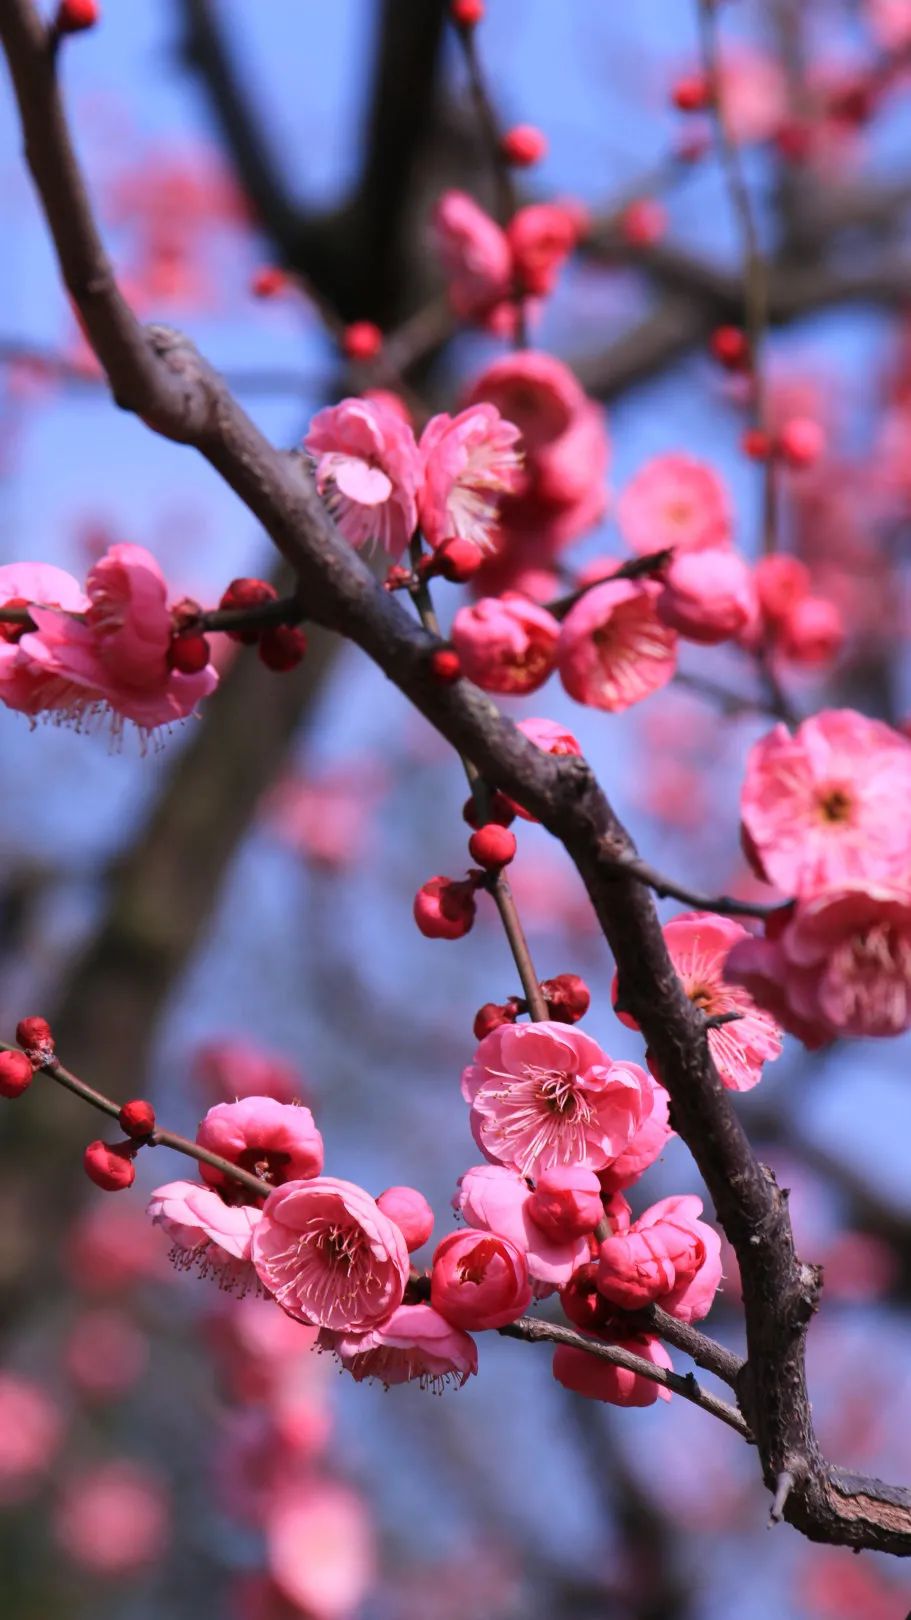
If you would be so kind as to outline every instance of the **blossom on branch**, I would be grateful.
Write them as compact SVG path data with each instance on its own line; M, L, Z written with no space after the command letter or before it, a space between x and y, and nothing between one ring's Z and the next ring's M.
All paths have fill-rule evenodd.
M486 1035L462 1077L462 1095L471 1108L470 1123L474 1139L489 1159L529 1176L565 1165L581 1165L596 1171L606 1167L630 1145L650 1101L648 1078L636 1064L611 1060L594 1040L579 1028L545 1020L533 1024L504 1024Z
M367 1192L351 1182L323 1176L305 1181L291 1182L275 1189L266 1201L251 1253L259 1279L289 1314L307 1323L338 1330L358 1332L372 1330L401 1303L409 1271L408 1249L401 1231L380 1209Z

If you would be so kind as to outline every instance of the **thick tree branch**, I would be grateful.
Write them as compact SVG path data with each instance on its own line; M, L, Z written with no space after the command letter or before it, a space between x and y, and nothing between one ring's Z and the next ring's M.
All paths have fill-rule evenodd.
M833 1470L821 1457L814 1434L804 1368L804 1337L817 1302L820 1275L796 1256L785 1197L755 1156L711 1061L703 1018L687 997L672 967L650 893L623 865L637 858L634 847L583 759L550 757L527 741L484 695L462 682L450 687L434 682L428 661L435 640L377 585L365 566L335 532L301 459L275 452L188 343L172 332L139 327L116 289L90 214L58 101L46 36L29 0L6 0L0 12L0 35L13 71L30 163L55 239L67 284L81 305L96 349L111 377L116 396L165 435L196 446L253 512L294 567L310 616L353 639L483 777L531 810L567 848L582 876L617 962L622 1000L641 1027L672 1099L676 1127L692 1152L740 1262L749 1358L739 1381L741 1405L758 1447L766 1483L773 1492L785 1470L795 1479L783 1515L812 1539L911 1555L911 1492Z
M398 318L403 277L404 243L415 166L428 137L432 120L445 15L443 0L385 0L379 12L376 36L376 58L364 144L364 168L353 194L339 209L320 215L312 213L293 196L279 159L266 138L262 116L250 98L212 0L177 0L184 31L184 54L203 85L225 145L242 184L283 262L300 274L343 321L368 317L387 325Z

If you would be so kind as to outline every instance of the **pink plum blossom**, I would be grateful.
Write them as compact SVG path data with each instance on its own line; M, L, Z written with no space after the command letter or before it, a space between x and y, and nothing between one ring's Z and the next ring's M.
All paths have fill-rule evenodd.
M375 402L349 397L337 405L326 408L315 415L303 444L314 460L317 486L344 537L356 548L377 541L392 558L398 557L410 540L417 526L417 490L420 478L420 460L412 431L398 414Z
M692 1322L707 1315L721 1280L721 1242L716 1230L699 1220L703 1205L697 1196L681 1196L663 1199L651 1207L625 1231L607 1238L600 1246L597 1286L604 1299L621 1309L636 1310L655 1303L682 1321Z
M401 1305L373 1330L361 1335L335 1334L323 1329L320 1345L332 1350L342 1365L359 1382L372 1377L388 1387L413 1380L439 1394L449 1382L460 1388L477 1369L477 1348L470 1336L445 1318L430 1303Z
M583 533L600 519L606 507L605 479L610 449L602 409L585 394L574 374L557 358L539 351L523 351L504 356L485 369L471 389L468 403L490 402L521 431L524 462L521 488L515 495L504 497L499 508L500 569L514 550L513 566L544 568L551 553Z
M130 1459L117 1459L97 1465L68 1482L56 1511L54 1525L57 1543L73 1562L95 1575L109 1578L129 1575L156 1562L165 1551L170 1535L170 1502L161 1480L149 1470Z
M431 1275L431 1305L448 1321L468 1331L481 1331L503 1326L521 1316L531 1302L532 1288L525 1256L509 1239L481 1230L469 1229L449 1234L435 1249Z
M587 591L572 607L561 625L557 656L560 678L567 692L579 702L611 712L621 712L668 684L676 670L677 634L656 615L661 586L651 580L610 580Z
M579 1232L556 1236L534 1219L533 1195L524 1177L514 1170L501 1165L488 1164L470 1168L461 1178L454 1203L468 1226L507 1238L525 1257L535 1296L539 1298L566 1284L577 1267L585 1263L590 1253L587 1238ZM598 1213L589 1230L593 1229L602 1212L599 1194Z
M745 144L769 140L789 116L789 95L787 81L780 63L768 53L740 48L727 52L721 59L719 72L720 92L726 127L735 142Z
M911 45L911 0L866 0L865 11L871 26L880 44L890 50L899 51Z
M777 629L786 619L796 604L810 593L810 575L806 564L796 557L783 553L775 553L757 560L754 570L754 578L762 614L770 627Z
M218 685L218 677L211 663L197 674L187 675L170 667L168 655L172 634L165 579L154 557L143 548L132 544L115 544L95 563L87 578L88 605L84 620L51 608L35 608L31 616L38 629L23 636L19 644L20 654L41 671L46 679L80 690L82 712L108 705L117 717L130 720L145 732L187 717Z
M732 516L728 494L721 480L712 467L685 454L672 452L652 459L639 470L620 495L617 508L617 519L624 538L636 553L646 554L672 546L678 551L714 549L731 544Z
M422 480L418 495L418 517L427 542L436 549L452 539L469 540L481 550L490 550L501 498L518 487L521 465L518 428L503 419L494 404L481 404L467 408L454 418L444 414L433 417L422 433L419 445L422 464Z
M26 1498L48 1472L63 1437L63 1417L56 1403L40 1384L10 1371L0 1371L0 1506L9 1506Z
M531 717L518 720L517 727L525 737L543 751L556 757L563 756L581 756L582 751L581 746L575 736L561 723L546 718Z
M401 1304L409 1270L408 1250L402 1232L379 1208L369 1194L353 1183L330 1177L319 1177L278 1187L268 1197L253 1244L253 1261L261 1281L289 1314L309 1324L349 1332L368 1332Z
M220 1103L209 1109L197 1130L196 1144L263 1179L263 1196L274 1186L319 1175L323 1166L323 1142L309 1108L296 1103L282 1103L268 1096L251 1096L235 1102ZM199 1168L204 1180L216 1188L234 1187L225 1173L201 1161Z
M828 598L809 594L797 602L781 624L776 648L783 658L802 667L823 668L833 663L842 648L845 638L845 626L842 614L837 604Z
M86 616L100 660L113 683L142 691L160 687L168 678L167 656L172 634L172 625L167 603L167 585L158 563L146 549L134 544L113 544L93 566L86 580L90 603Z
M83 1293L100 1297L122 1297L135 1285L149 1279L160 1279L168 1274L159 1237L141 1211L131 1204L120 1208L117 1220L113 1222L103 1200L98 1204L91 1204L81 1211L73 1222L65 1240L66 1261L72 1285Z
M589 402L581 385L570 369L554 356L542 351L525 350L502 356L486 368L474 382L467 399L467 404L493 403L502 417L518 427L528 465L536 465L545 454L552 454Z
M756 1002L807 1045L815 1048L841 1036L891 1036L911 1027L911 891L906 885L888 887L882 884L838 888L811 895L784 914L770 920L766 938L747 936L736 943L727 960L726 973L733 981L746 987Z
M431 1236L434 1224L433 1213L425 1197L416 1189L406 1186L394 1186L387 1189L377 1197L377 1204L383 1213L399 1227L405 1239L409 1252L419 1249Z
M487 691L520 694L532 692L544 683L554 668L560 628L555 618L544 608L513 592L507 592L498 598L486 598L458 610L452 628L452 638L464 676Z
M664 1087L649 1076L651 1091L651 1109L644 1117L629 1146L609 1165L599 1172L599 1181L605 1195L619 1192L635 1183L642 1173L655 1162L674 1133L669 1124L670 1099Z
M388 773L379 757L359 756L318 770L288 771L267 791L261 808L267 826L283 844L317 868L339 871L356 863L367 851L377 808L388 787Z
M643 1375L637 1374L572 1346L558 1345L554 1352L553 1375L563 1387L586 1397L621 1406L642 1407L652 1405L657 1399L670 1400L671 1392ZM674 1369L669 1354L658 1339L644 1335L638 1337L612 1338L609 1342L650 1362L657 1367L670 1371Z
M866 880L874 883L903 876L909 868L909 834L899 807L911 801L911 742L884 723L845 709L824 710L801 723L793 735L781 724L754 745L748 758L741 798L741 814L745 846L759 875L790 896L843 887Z
M685 638L700 644L712 645L737 637L750 637L758 623L758 600L751 570L743 559L729 547L684 552L673 557L663 579L663 589L657 603L658 616Z
M560 269L576 244L577 228L571 211L557 203L537 203L518 209L507 226L506 235L512 253L516 279L527 294L541 297L549 295L554 289Z
M201 1276L215 1275L223 1288L246 1290L257 1285L251 1259L251 1238L263 1214L259 1208L248 1204L228 1205L214 1188L188 1181L176 1181L158 1188L151 1195L147 1212L153 1223L161 1226L172 1241L171 1260L180 1269L196 1268Z
M233 1101L250 1096L270 1096L283 1104L299 1098L303 1088L302 1078L296 1067L287 1059L244 1039L231 1038L205 1043L194 1054L191 1076L203 1092L221 1101Z
M54 675L49 675L21 651L21 641L28 627L3 622L0 626L0 698L9 708L32 716L54 710L77 717L86 704L85 690ZM63 570L50 564L22 562L0 566L0 605L21 607L36 604L64 609L72 613L84 612L90 603L75 578Z
M471 1128L476 1142L488 1158L532 1177L557 1166L580 1165L599 1171L627 1148L642 1120L649 1096L648 1081L636 1064L612 1061L594 1040L576 1027L544 1020L533 1024L505 1024L485 1036L462 1077L462 1094L471 1107Z
M500 304L509 298L512 286L512 252L503 231L467 193L450 189L439 198L434 215L433 224L435 242L447 281L449 300L456 315L463 319L484 321Z
M275 1585L296 1612L313 1620L348 1620L360 1609L375 1576L376 1558L371 1522L361 1496L348 1487L322 1476L284 1485L269 1504L266 1525L266 1563Z
M530 1216L540 1230L557 1242L568 1242L593 1232L603 1215L600 1182L595 1172L580 1164L545 1169L538 1177L529 1205Z
M725 969L728 955L738 942L752 940L746 929L733 919L710 913L693 912L679 915L662 928L668 952L687 996L707 1017L734 1011L740 1015L736 1021L708 1030L708 1045L723 1085L729 1089L741 1091L751 1089L760 1080L763 1064L780 1056L783 1035L773 1017L746 992L739 981ZM621 1020L634 1028L638 1027L630 1015L621 1012Z
M80 1313L69 1329L63 1351L64 1362L68 1376L83 1397L90 1400L109 1400L121 1397L136 1384L145 1370L149 1353L148 1340L131 1313L113 1306L99 1306Z

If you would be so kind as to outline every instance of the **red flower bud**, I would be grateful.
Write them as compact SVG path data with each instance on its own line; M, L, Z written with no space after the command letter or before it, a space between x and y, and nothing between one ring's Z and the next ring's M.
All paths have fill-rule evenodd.
M705 76L700 74L693 74L678 79L672 87L671 96L674 105L678 110L686 112L705 111L711 104L711 88Z
M616 1319L616 1314L597 1290L596 1281L599 1268L597 1262L589 1262L578 1268L559 1292L560 1301L566 1316L573 1325L585 1331L604 1332Z
M749 366L749 343L745 333L737 326L727 325L716 328L710 337L710 349L715 359L728 370L737 371L745 369Z
M450 10L452 19L459 27L470 28L475 26L483 19L485 12L484 0L451 0Z
M808 157L812 149L813 141L813 125L797 122L786 122L777 129L774 136L775 143L782 156L788 161L796 164L803 163Z
M94 26L100 19L100 8L97 0L60 0L55 22L56 31L62 34L78 32Z
M458 939L469 932L476 918L475 884L471 879L461 881L442 876L435 876L424 884L415 897L413 911L418 928L428 938Z
M448 648L436 648L430 656L430 666L433 677L442 684L452 684L462 677L461 664L458 655L454 649Z
M514 997L509 999L504 1004L486 1003L478 1011L473 1022L473 1034L479 1042L490 1032L506 1023L515 1023L520 1009L520 1003Z
M273 298L286 290L289 284L289 277L284 270L276 266L264 266L257 270L251 279L250 289L254 296L265 299Z
M244 610L258 607L277 599L277 592L273 586L266 581L250 578L239 578L232 581L220 599L219 608L226 610ZM246 630L229 630L225 632L231 639L246 645L256 645L262 632L258 629L253 628Z
M352 360L367 361L374 359L381 351L383 344L383 335L379 327L370 321L358 321L347 326L342 336L342 346L346 355Z
M580 1020L588 1010L591 998L589 989L584 980L576 974L569 973L559 975L541 983L540 988L548 1007L549 1016L552 1020L573 1024Z
M83 1157L84 1170L91 1180L103 1190L112 1191L122 1190L132 1185L135 1178L133 1159L134 1148L131 1142L108 1144L100 1140L95 1140L86 1147Z
M706 157L711 148L711 136L708 131L696 129L691 130L685 129L680 134L674 145L673 155L678 162L689 164L696 164Z
M483 556L478 546L469 540L453 539L448 541L428 558L430 565L427 571L439 574L448 581L454 583L465 583L477 573L483 561Z
M487 870L496 869L510 863L515 856L517 845L515 836L509 829L495 822L490 822L481 827L472 834L469 840L469 851L473 860Z
M508 162L518 167L528 167L538 162L547 154L548 142L542 131L530 124L523 124L514 127L503 134L500 143L501 152Z
M203 634L193 634L173 637L168 652L168 662L171 669L187 675L197 674L204 670L209 662L210 654L209 642Z
M128 1137L139 1140L149 1135L155 1129L156 1121L154 1109L150 1103L142 1099L127 1101L121 1108L118 1117L118 1122Z
M43 1017L33 1016L20 1020L16 1028L16 1041L25 1051L35 1067L40 1067L46 1064L53 1058L55 1049L54 1037L47 1021Z
M495 822L504 827L510 826L516 817L516 808L507 797L497 789L490 798L483 825ZM473 797L469 797L463 806L462 815L465 822L474 829L478 829L482 824L479 818L477 808Z
M34 1071L29 1057L22 1051L2 1051L0 1055L0 1096L11 1100L21 1096L31 1083Z
M661 239L667 229L667 213L663 205L658 200L645 197L631 201L623 210L620 216L619 225L621 236L628 245L635 247L648 247Z
M270 670L280 673L287 672L298 666L304 658L307 647L306 634L298 627L286 625L275 625L262 632L258 652L260 659Z
M786 421L779 433L777 447L782 458L794 470L803 470L813 466L820 458L824 451L826 442L823 428L813 418L797 417Z
M749 459L756 461L767 461L772 453L772 442L769 434L762 430L753 428L745 430L741 439L741 447Z

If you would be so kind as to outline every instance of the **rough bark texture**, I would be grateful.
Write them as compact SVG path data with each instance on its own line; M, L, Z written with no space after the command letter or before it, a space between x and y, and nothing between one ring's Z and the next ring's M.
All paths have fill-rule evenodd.
M435 644L336 534L301 460L274 450L190 344L169 329L140 327L118 292L91 215L57 93L52 50L31 0L3 0L0 35L12 71L30 166L55 240L61 268L119 404L138 413L157 432L198 449L261 523L295 571L311 618L353 640L487 780L524 804L564 844L579 870L618 965L622 999L643 1030L672 1099L675 1126L693 1154L738 1259L743 1281L748 1360L738 1382L741 1407L756 1440L765 1481L776 1493L776 1508L810 1539L911 1555L911 1492L833 1469L821 1456L815 1439L805 1376L803 1345L819 1294L820 1274L796 1255L785 1196L756 1158L709 1055L704 1020L687 998L669 960L650 889L628 869L636 854L632 843L584 760L546 756L521 736L484 695L463 682L443 687L432 679L428 656Z

